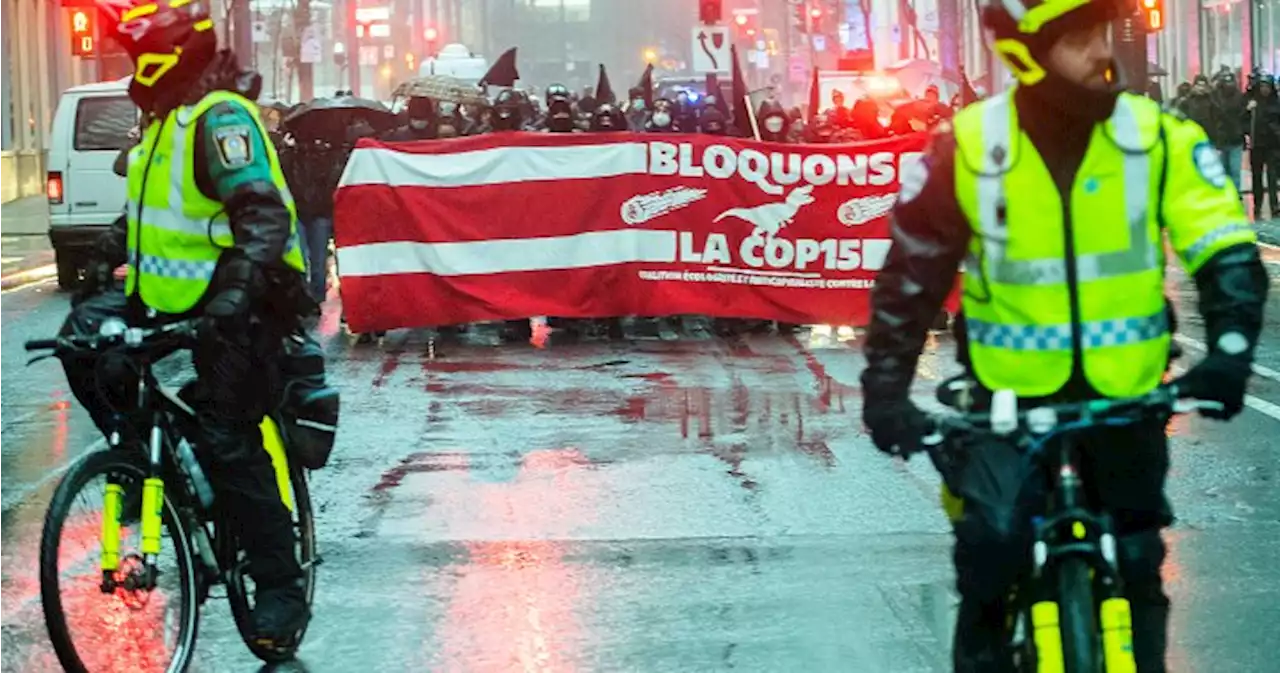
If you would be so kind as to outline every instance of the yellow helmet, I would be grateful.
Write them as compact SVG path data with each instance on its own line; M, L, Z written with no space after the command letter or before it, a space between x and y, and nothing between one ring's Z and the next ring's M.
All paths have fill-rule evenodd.
M995 35L994 50L1023 85L1033 85L1042 80L1048 72L1038 60L1059 37L1066 33L1115 19L1126 4L1123 0L989 0L982 10L982 23Z

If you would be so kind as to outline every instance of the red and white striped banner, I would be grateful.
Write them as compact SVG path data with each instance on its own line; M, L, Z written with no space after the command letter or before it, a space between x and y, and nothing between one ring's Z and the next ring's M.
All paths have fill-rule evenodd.
M337 259L345 311L352 330L359 332L547 315L570 318L696 314L807 323L862 324L867 319L869 288L889 249L888 219L903 167L920 159L924 135L850 145L782 145L702 135L502 133L450 140L387 144L363 140L349 159L335 201Z

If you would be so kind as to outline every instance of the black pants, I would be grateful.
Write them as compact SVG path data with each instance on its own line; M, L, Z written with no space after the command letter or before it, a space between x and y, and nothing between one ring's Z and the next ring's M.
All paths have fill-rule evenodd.
M955 466L941 466L950 488L963 499L963 511L953 522L956 541L954 557L961 600L953 651L956 672L990 673L1012 669L1005 650L1005 601L1012 584L1028 569L1032 517L1043 507L1049 477L1033 468L1014 447L996 441L967 446ZM1162 425L1155 421L1142 425L1101 430L1081 440L1080 469L1089 505L1110 513L1116 526L1120 570L1133 615L1134 651L1139 673L1163 673L1166 625L1169 603L1161 586L1160 568L1166 552L1158 531L1173 520L1163 491L1168 465L1168 448Z
M295 556L293 527L288 511L282 503L270 459L263 447L259 423L276 402L281 336L259 323L240 330L221 330L205 334L191 352L198 379L194 405L199 414L201 436L196 439L196 448L216 492L218 505L224 509L250 560L250 573L260 587L286 583L302 575ZM137 378L113 356L100 357L95 354L65 359L63 363L70 388L104 434L119 430L126 441L142 441L147 430L136 425L147 421L130 417ZM86 299L75 305L60 333L95 334L104 318L120 317L135 325L142 319L118 289Z
M1276 165L1277 151L1269 148L1253 148L1250 152L1250 157L1253 203L1253 210L1255 217L1260 215L1264 201L1268 203L1272 217L1276 217L1278 208L1277 204ZM1266 179L1264 188L1264 172Z

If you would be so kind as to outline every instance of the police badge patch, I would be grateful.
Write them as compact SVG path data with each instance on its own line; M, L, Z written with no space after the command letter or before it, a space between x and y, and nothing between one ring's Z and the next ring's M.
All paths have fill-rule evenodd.
M1209 142L1200 142L1193 149L1192 154L1196 169L1202 178L1212 186L1219 189L1223 188L1226 184L1227 177L1226 170L1222 162L1220 154Z
M227 168L239 168L250 164L253 159L250 139L251 135L250 128L246 125L238 124L214 129L214 137L221 163Z

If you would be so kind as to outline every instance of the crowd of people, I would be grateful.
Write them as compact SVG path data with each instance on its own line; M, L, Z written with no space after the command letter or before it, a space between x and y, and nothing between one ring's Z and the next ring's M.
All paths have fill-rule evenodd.
M1202 126L1221 155L1229 177L1240 192L1245 151L1248 150L1254 219L1262 218L1265 204L1269 217L1275 217L1279 213L1275 172L1276 161L1280 159L1280 99L1273 74L1257 68L1248 77L1242 89L1240 74L1228 68L1224 68L1211 78L1203 74L1179 85L1175 95L1165 106Z
M765 141L785 143L837 143L873 140L925 131L951 116L960 101L943 104L938 87L929 86L922 97L893 107L886 118L884 104L866 96L848 106L844 92L833 90L827 108L810 113L799 107L787 108L770 95L754 110L754 122L734 117L742 112L732 109L717 91L677 90L673 96L653 96L640 87L631 88L626 99L618 102L609 92L588 89L579 94L562 85L551 84L542 95L511 87L500 89L489 106L469 105L427 96L410 96L393 125L379 124L373 116L352 114L345 125L302 131L279 124L278 114L268 116L268 129L295 201L309 261L308 293L319 302L327 293L328 259L334 219L333 197L349 154L360 138L373 138L390 143L434 140L508 131L575 133L630 131L644 133L694 133L714 135L755 135ZM551 325L583 333L603 332L614 338L621 334L619 319L596 321L550 319ZM721 333L773 328L768 322L745 320L715 320L714 328ZM515 339L528 339L531 328L527 320L508 323L508 334ZM366 342L381 334L365 334L358 337ZM351 95L349 91L337 91L335 97ZM785 331L793 326L777 325Z

